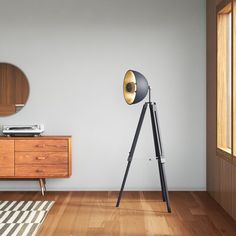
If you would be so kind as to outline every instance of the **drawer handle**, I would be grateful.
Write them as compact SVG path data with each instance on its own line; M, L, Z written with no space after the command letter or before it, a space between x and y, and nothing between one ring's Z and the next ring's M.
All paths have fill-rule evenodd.
M40 144L35 146L38 148L44 148L46 146L43 144Z
M37 157L36 156L36 160L45 160L47 158L42 156L40 157L41 156Z
M47 144L38 144L34 146L37 148L43 148L47 147L60 148L67 148L67 146L65 145L61 145Z
M45 171L37 169L36 172L39 173L43 173Z

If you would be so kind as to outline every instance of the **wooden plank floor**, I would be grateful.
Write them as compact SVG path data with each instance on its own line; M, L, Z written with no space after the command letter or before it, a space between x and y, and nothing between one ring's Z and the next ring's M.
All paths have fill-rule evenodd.
M49 236L53 235L60 236L95 236L123 235L132 236L157 235L206 236L216 236L221 235L232 236L236 236L236 222L205 192L170 192L170 197L172 205L172 213L167 213L165 205L161 200L161 196L160 192L125 192L119 210L115 206L118 192L48 192L45 197L41 196L39 192L2 192L0 195L0 200L54 200L56 203L50 211L37 236Z

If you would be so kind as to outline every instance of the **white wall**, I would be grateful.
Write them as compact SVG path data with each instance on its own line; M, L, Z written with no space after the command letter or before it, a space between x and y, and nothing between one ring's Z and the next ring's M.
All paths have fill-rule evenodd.
M46 134L67 134L73 136L73 176L69 179L48 180L48 189L77 190L110 190L119 189L125 169L127 158L141 109L142 103L130 107L123 101L122 86L124 73L130 68L142 72L148 79L153 91L153 99L157 102L165 155L167 159L166 171L170 189L190 190L194 189L201 190L206 188L205 117L205 62L205 0L197 0L65 0L0 0L0 61L13 63L21 68L28 77L30 85L30 95L26 107L16 115L0 119L0 124L26 124L45 123ZM156 189L160 188L156 162L147 160L154 154L150 121L147 115L127 182L127 189ZM0 181L0 189L38 189L37 182L7 181Z

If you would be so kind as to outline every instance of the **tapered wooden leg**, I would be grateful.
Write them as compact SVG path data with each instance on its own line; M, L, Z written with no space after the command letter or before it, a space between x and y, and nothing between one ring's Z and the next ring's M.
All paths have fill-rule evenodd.
M46 179L43 179L44 187L45 193L47 191L46 188Z
M45 179L41 179L40 177L39 182L39 183L41 190L42 196L46 195L45 194L46 189L45 184L46 183Z

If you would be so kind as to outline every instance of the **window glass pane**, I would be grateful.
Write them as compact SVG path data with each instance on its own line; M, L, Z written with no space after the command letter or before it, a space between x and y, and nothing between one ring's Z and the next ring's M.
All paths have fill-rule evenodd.
M231 22L232 18L231 13L222 13L218 14L217 24L218 22L217 37L217 147L231 154L232 124L231 119L232 115L231 112L232 108L231 89L231 49L232 51L231 44Z
M233 39L232 44L233 58L232 63L233 69L232 67L233 75L233 87L234 85L233 91L234 91L232 95L233 97L233 118L234 116L233 123L233 141L234 143L233 148L234 156L236 156L236 0L234 0L233 3L232 13L233 17L233 23L231 27L232 29L233 27L232 33L233 31Z
M227 144L227 148L231 149L231 129L232 131L231 124L232 124L231 119L231 110L232 112L231 106L232 108L231 99L232 98L231 91L231 62L231 49L232 51L231 44L232 39L231 34L231 28L232 14L230 13L228 14L227 15L227 49L228 47L227 54L227 59L228 57L227 66L227 87L228 85L227 92L228 96L227 97L227 127L228 137Z

